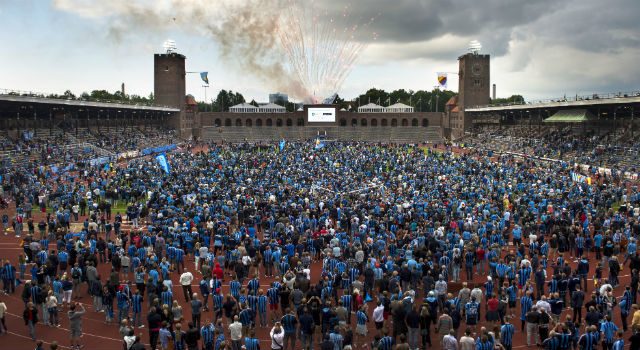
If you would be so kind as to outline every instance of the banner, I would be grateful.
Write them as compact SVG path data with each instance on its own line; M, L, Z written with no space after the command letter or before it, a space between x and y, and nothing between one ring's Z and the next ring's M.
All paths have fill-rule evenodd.
M571 172L571 177L574 182L591 184L591 178L588 177L577 173L575 172Z
M320 141L319 137L318 139L316 139L315 145L315 149L318 150L324 147L324 143Z
M156 156L156 159L161 168L165 171L166 175L170 173L170 167L167 159L165 154L164 153Z
M439 73L437 73L437 77L438 83L441 87L446 88L447 88L447 73L441 72Z
M202 81L206 83L208 85L209 85L208 74L208 72L200 72L200 74Z
M286 143L287 142L283 139L282 139L279 144L279 148L281 152L285 147Z

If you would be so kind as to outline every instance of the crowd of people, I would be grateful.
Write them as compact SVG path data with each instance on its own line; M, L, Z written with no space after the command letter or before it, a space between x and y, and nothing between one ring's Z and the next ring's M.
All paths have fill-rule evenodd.
M637 305L640 259L637 243L640 200L635 184L603 178L591 184L573 181L570 166L505 156L495 159L482 152L461 153L408 146L355 143L327 143L322 148L312 142L265 145L215 145L168 155L169 173L151 157L135 159L107 169L99 167L61 174L9 172L1 179L16 212L3 218L4 229L20 238L24 251L17 260L5 259L1 274L5 294L16 294L16 281L21 280L25 322L33 339L37 340L36 324L59 325L59 313L66 309L71 331L71 348L81 348L83 306L77 302L79 297L91 295L92 312L104 313L104 321L118 328L126 349L194 349L296 349L346 350L361 347L383 350L427 349L466 350L512 349L515 345L541 346L550 350L585 349L622 350L628 341L633 349L640 348L640 312ZM627 267L631 275L622 286L620 272ZM117 203L127 203L126 210L113 210ZM136 330L145 328L149 334L142 339Z

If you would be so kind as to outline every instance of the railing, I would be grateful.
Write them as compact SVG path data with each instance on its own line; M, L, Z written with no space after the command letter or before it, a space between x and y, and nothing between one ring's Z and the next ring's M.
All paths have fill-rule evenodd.
M100 103L121 104L136 106L160 107L167 108L176 108L172 106L157 105L150 103L144 103L137 101L119 100L115 101L109 100L103 100L95 98L83 98L80 96L73 98L69 96L65 98L65 95L57 95L57 97L47 97L47 95L52 95L40 92L28 91L21 90L9 89L0 88L0 96L4 95L9 96L16 96L36 98L49 99L76 101L96 102Z
M537 104L565 102L587 101L592 100L613 99L617 98L640 97L640 91L634 91L630 92L622 92L598 94L568 96L552 99L543 99L526 101L516 101L507 103L483 105L473 106L469 108L497 107L509 106L528 105L533 105Z

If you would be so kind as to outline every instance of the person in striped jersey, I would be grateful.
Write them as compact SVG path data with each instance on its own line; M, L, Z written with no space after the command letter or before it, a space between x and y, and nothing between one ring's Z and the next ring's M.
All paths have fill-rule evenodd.
M278 310L280 298L279 295L279 288L275 282L272 283L272 288L268 289L267 294L268 299L269 303L269 308L271 312L272 310L272 321L275 321L278 316Z
M283 349L287 349L289 343L290 345L290 349L293 350L295 349L296 338L297 332L297 327L298 321L295 315L294 310L287 309L285 315L281 319L281 323L284 330Z
M612 350L622 350L624 349L624 345L623 332L619 330L617 333L617 340L613 343Z
M239 300L240 296L241 284L239 280L235 279L230 282L230 292L233 297L237 300Z
M160 298L161 304L165 304L169 306L170 307L173 303L173 297L172 293L168 288L167 286L163 286L163 290L161 293Z
M558 343L559 341L558 348L560 350L569 350L571 346L572 340L572 335L570 331L568 329L565 324L559 324L560 331L556 333L556 337L558 338Z
M142 328L143 326L141 318L143 297L140 292L140 290L136 290L135 294L133 295L131 299L131 303L133 315L133 327L137 327Z
M216 321L222 318L222 313L224 298L222 293L221 293L219 288L217 288L214 293L212 298L213 300L213 305L214 321Z
M124 292L120 290L118 290L116 294L116 297L118 309L118 321L119 325L122 321L122 320L128 318L129 306L129 299L128 295Z
M205 325L203 326L202 327L200 331L203 347L204 350L213 350L214 342L214 325L208 320L207 320Z
M266 327L267 325L267 307L268 299L266 295L264 294L264 290L259 288L258 292L257 303L257 312L259 316L260 324L261 327Z
M356 314L356 338L355 345L357 345L359 338L362 337L362 342L363 346L366 342L367 330L367 323L369 322L369 318L367 312L368 305L365 304L359 308Z
M347 321L346 319L347 324L351 324L351 320L352 300L352 296L349 292L348 289L345 289L342 296L341 297L342 305L346 308L347 312Z
M247 337L244 338L245 346L244 344L246 350L259 350L260 348L259 344L260 344L259 340L256 338L255 331L256 330L252 329Z
M378 350L392 350L394 343L393 337L389 335L387 330L385 330L383 334L385 335L380 339L378 346Z
M602 342L603 350L610 350L613 345L615 333L618 331L618 327L612 322L610 314L605 316L605 321L600 324L600 330L602 337Z
M559 348L560 342L556 332L552 330L549 334L549 337L543 341L542 345L545 350L559 350Z
M248 291L250 295L256 295L258 291L259 288L260 290L260 284L259 280L258 275L255 275L254 278L249 281L247 287Z
M598 341L600 337L598 332L596 326L587 326L585 329L585 333L581 336L578 342L580 346L581 350L596 350Z
M505 350L512 350L513 340L513 336L515 331L515 327L510 323L510 317L506 316L508 317L505 317L505 323L501 326L500 331L500 341L505 348Z
M239 315L240 321L242 324L242 329L243 335L247 335L249 329L253 328L255 317L253 311L249 308L245 306L240 312Z
M521 322L521 331L525 332L524 331L526 322L526 315L533 306L533 301L531 296L531 292L527 291L526 295L521 298L521 318L520 316Z

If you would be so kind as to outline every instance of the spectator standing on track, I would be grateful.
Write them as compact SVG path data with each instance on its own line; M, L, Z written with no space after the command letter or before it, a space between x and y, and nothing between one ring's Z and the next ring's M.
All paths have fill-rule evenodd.
M38 321L38 313L37 309L33 303L29 301L26 308L23 313L23 317L25 324L29 329L29 334L34 342L36 339L36 332L35 328Z
M186 302L189 302L190 298L193 294L191 284L194 278L191 272L190 272L185 268L184 272L181 274L180 279L180 283L182 287L184 296Z
M82 304L76 303L71 305L68 316L70 322L69 329L70 327L71 349L80 349L85 347L80 344L80 338L82 335L82 317L86 312ZM78 306L82 309L77 311Z

